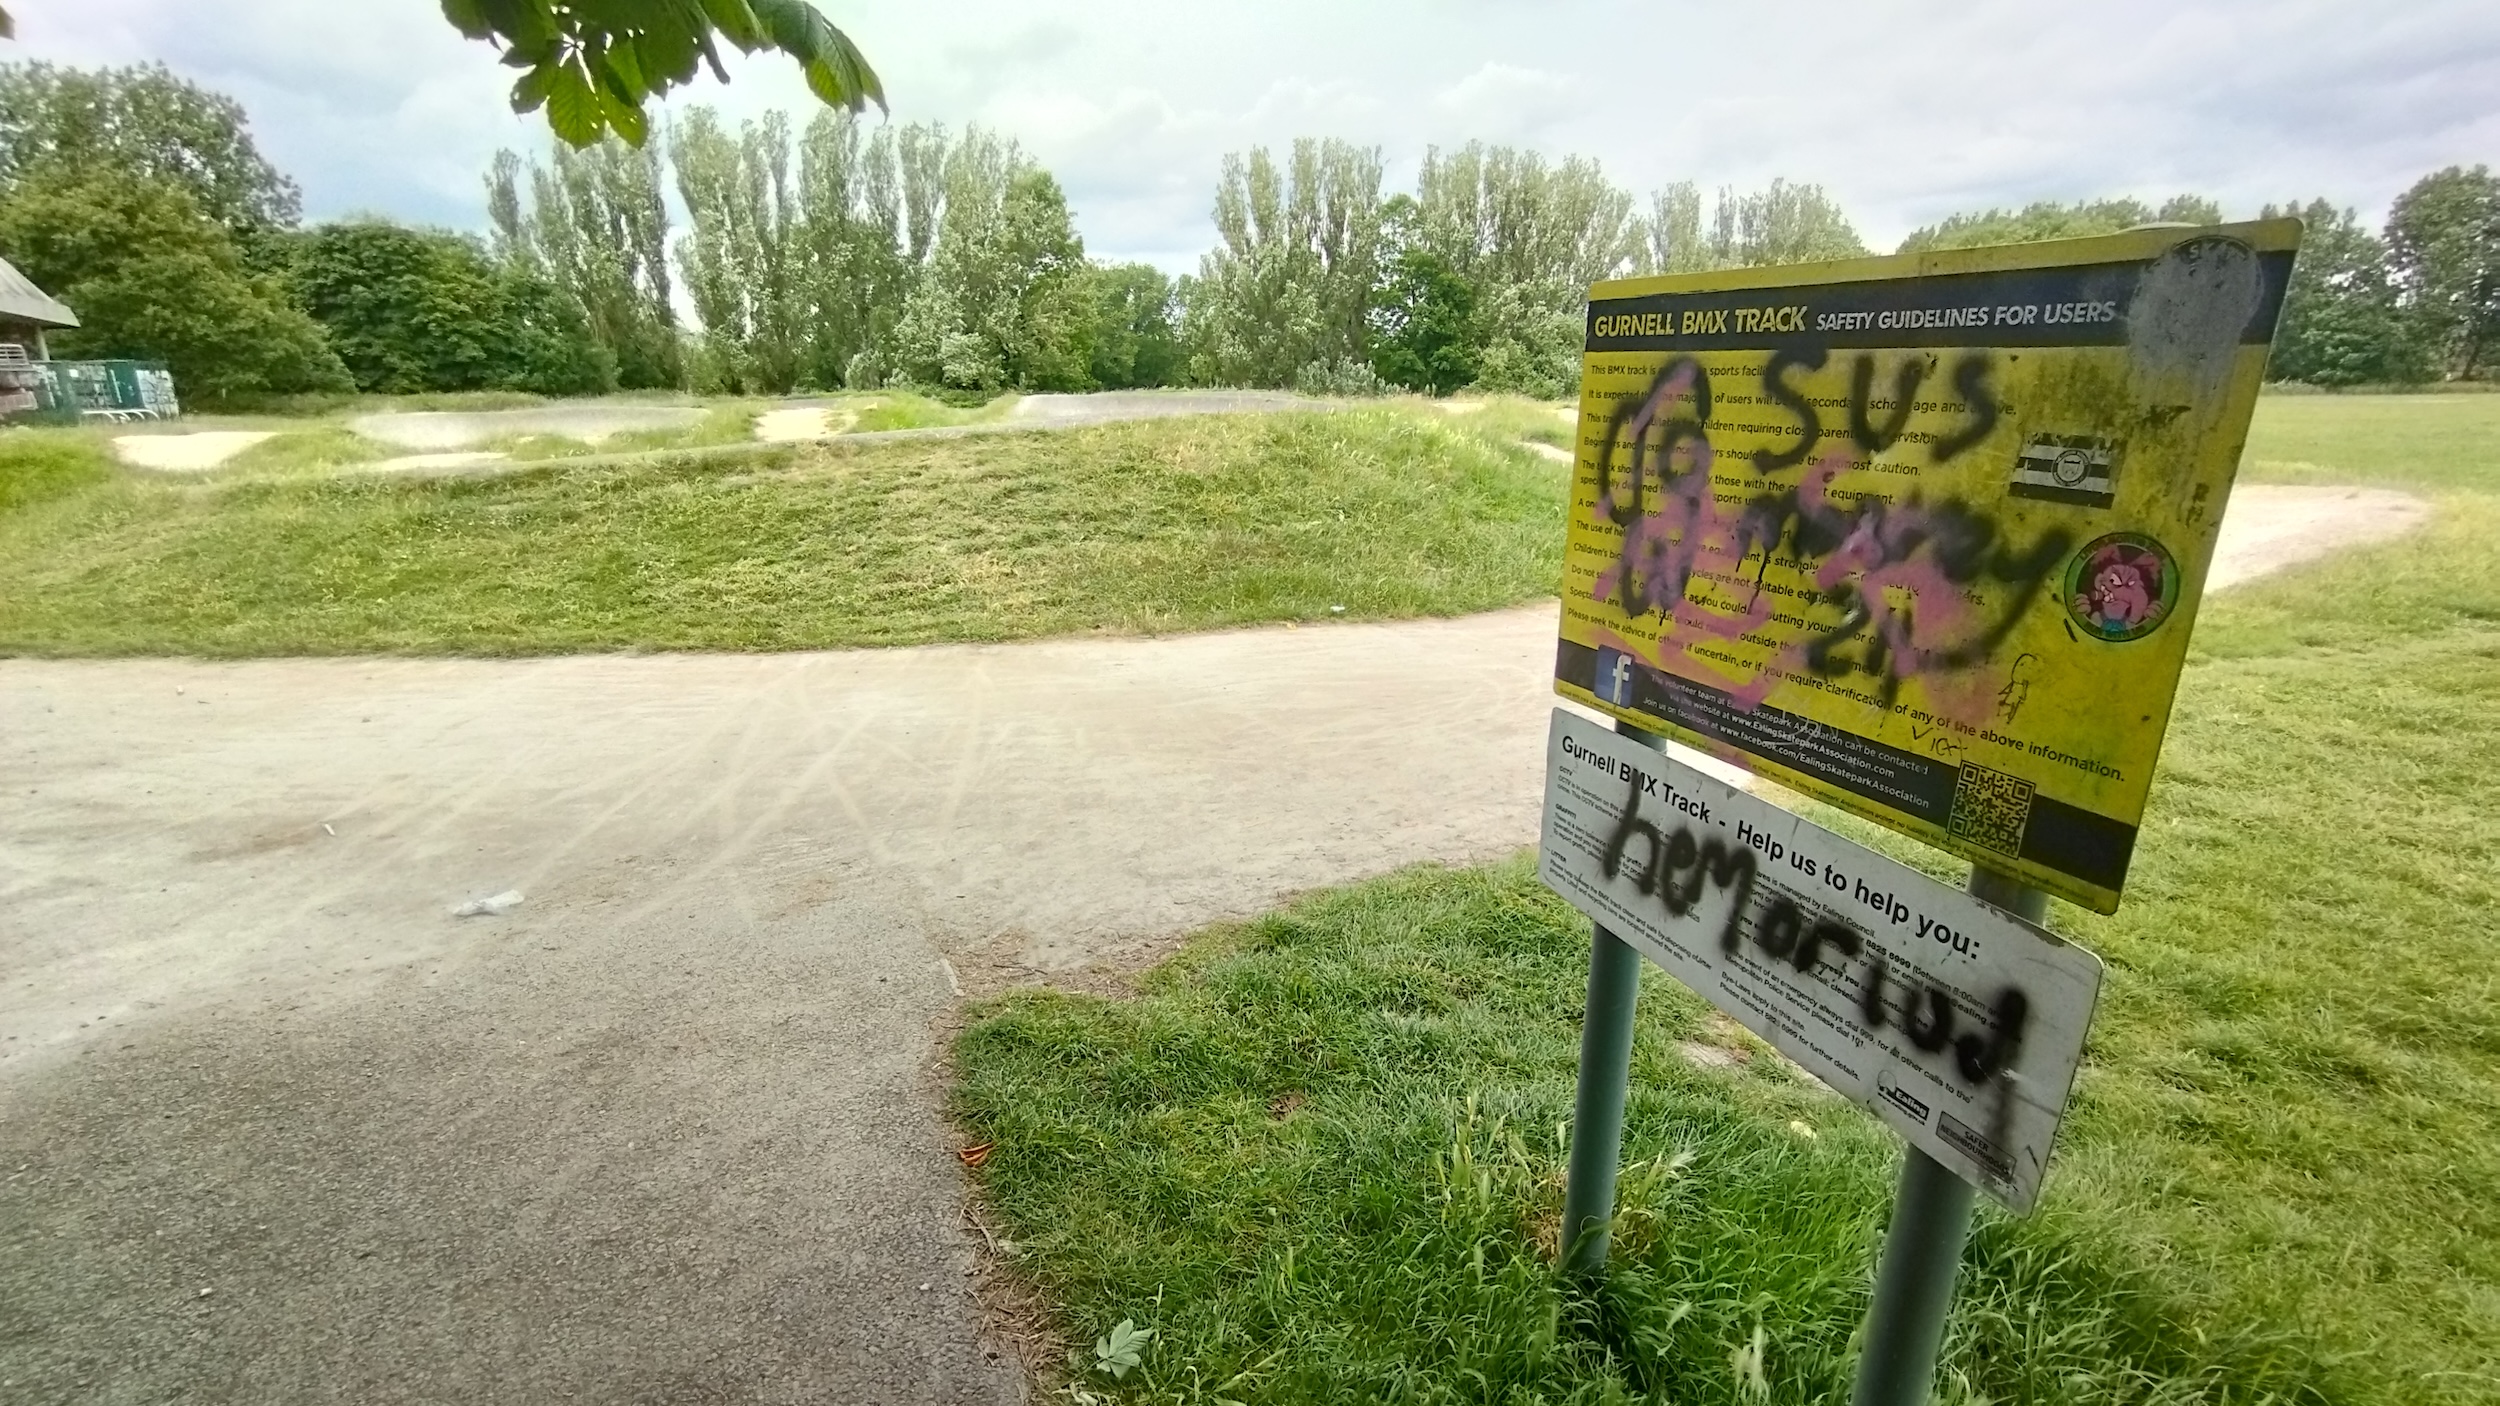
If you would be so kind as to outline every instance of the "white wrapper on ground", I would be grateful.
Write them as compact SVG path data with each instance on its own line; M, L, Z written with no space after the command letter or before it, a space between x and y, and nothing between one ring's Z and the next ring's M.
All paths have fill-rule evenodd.
M458 917L489 916L501 915L524 902L524 897L518 890L506 890L493 895L470 900L456 906L450 910L451 916Z

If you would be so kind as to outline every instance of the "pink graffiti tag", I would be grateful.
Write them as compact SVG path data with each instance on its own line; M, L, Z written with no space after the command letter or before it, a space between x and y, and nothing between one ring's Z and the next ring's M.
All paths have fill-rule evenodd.
M1845 503L1832 497L1831 484L1857 460L1846 448L1822 454L1790 489L1758 476L1755 496L1731 506L1712 479L1716 455L1705 432L1710 396L1706 373L1690 359L1679 359L1628 414L1619 411L1600 465L1593 525L1620 529L1622 546L1592 584L1593 602L1613 602L1629 620L1659 612L1671 627L1660 643L1659 668L1717 689L1740 707L1754 707L1783 679L1806 674L1838 681L1864 674L1887 704L1906 680L1920 680L1933 712L1975 722L1989 717L1998 687L1980 668L2010 633L2071 543L2067 532L2052 528L2023 551L2003 539L1998 521L1959 500ZM1791 598L1799 614L1814 606L1839 609L1837 622L1817 623L1746 672L1727 659L1696 658L1692 643L1735 641L1773 623L1780 599L1760 589L1763 573L1775 558L1806 574L1818 596ZM1736 610L1693 597L1694 576L1727 585L1750 576L1756 586ZM1971 599L1983 579L2013 588L1995 610ZM1617 481L1610 464L1616 443L1629 447L1629 472Z

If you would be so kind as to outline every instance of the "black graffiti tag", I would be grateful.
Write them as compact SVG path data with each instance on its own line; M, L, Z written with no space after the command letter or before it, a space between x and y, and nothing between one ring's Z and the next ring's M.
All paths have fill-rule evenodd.
M1636 771L1614 829L1600 855L1600 870L1610 882L1624 875L1634 840L1646 841L1646 856L1631 878L1637 893L1657 900L1670 919L1686 919L1700 903L1705 887L1728 895L1727 918L1718 931L1721 954L1734 958L1749 943L1761 956L1810 978L1829 965L1841 977L1852 963L1860 969L1857 1000L1840 1008L1853 1009L1863 1033L1873 1036L1895 1020L1885 993L1893 981L1890 955L1843 919L1809 910L1776 883L1762 884L1754 848L1697 833L1692 825L1678 821L1670 833L1640 815L1644 781ZM1905 1040L1922 1054L1950 1056L1950 1069L1974 1089L1997 1083L2013 1068L2029 1021L2031 1001L2022 987L2009 985L1997 991L1984 1022L1965 1022L1948 989L1924 979L1904 986L1898 1019Z
M1732 640L1765 624L1773 609L1759 592L1775 558L1810 576L1816 602L1839 613L1806 634L1799 663L1823 677L1871 676L1888 702L1908 678L1965 671L1995 655L2074 544L2071 532L2053 527L2018 542L1990 508L1958 498L1842 501L1829 491L1838 473L1900 442L1933 361L1921 353L1894 364L1887 396L1878 397L1879 359L1860 354L1851 365L1847 415L1849 448L1814 457L1824 434L1821 411L1792 378L1827 364L1822 349L1784 349L1765 360L1759 399L1781 407L1798 423L1791 443L1751 455L1755 491L1740 498L1725 494L1709 432L1714 403L1708 370L1691 356L1678 356L1659 369L1645 394L1615 407L1596 464L1597 509L1624 532L1615 562L1598 575L1597 599L1613 599L1629 618L1667 613L1681 632ZM1972 450L1995 430L2001 415L1987 352L1964 353L1950 373L1964 416L1959 426L1927 440L1930 460L1943 463ZM1754 580L1755 595L1735 614L1694 608L1685 601L1692 576L1708 562ZM1964 593L1987 582L2006 588L1993 611L1974 607ZM1798 482L1772 478L1811 461Z

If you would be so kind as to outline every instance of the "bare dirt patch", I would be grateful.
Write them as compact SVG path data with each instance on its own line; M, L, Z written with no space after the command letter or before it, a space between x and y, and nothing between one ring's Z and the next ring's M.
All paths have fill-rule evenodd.
M486 411L391 412L357 417L348 423L354 433L402 448L423 452L463 450L500 438L536 434L555 435L597 444L618 433L688 428L700 422L707 412L700 407L680 406L581 403Z
M194 431L175 433L133 434L114 437L113 444L116 455L128 465L161 472L203 472L215 469L244 450L274 437L275 431Z
M2233 489L2208 578L2208 589L2219 590L2341 550L2398 537L2420 527L2428 520L2429 504L2412 494L2387 489L2243 484Z
M841 433L858 419L857 412L836 410L821 406L800 406L764 412L757 416L753 429L754 439L765 442L797 442L827 438Z

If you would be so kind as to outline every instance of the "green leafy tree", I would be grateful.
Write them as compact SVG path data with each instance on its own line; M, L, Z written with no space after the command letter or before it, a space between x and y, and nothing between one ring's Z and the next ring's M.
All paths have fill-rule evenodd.
M906 369L903 320L938 253L950 186L968 175L942 126L874 127L845 111L818 112L794 144L786 118L776 112L732 130L700 106L677 121L667 140L636 149L612 141L579 153L558 147L550 167L528 167L512 153L500 153L486 175L486 204L496 262L546 279L581 305L592 336L626 385L693 383L707 388L775 394L799 386L876 386L897 373L943 383L935 346L958 332L957 361L969 366L994 363L993 384L1014 382L1005 342L959 322L909 348L920 360ZM952 268L962 276L981 263L969 221L980 206L996 224L1012 171L966 186L981 193L958 219ZM681 288L699 328L689 366L678 354L670 297ZM658 189L671 174L688 219L674 239ZM1077 298L1059 319L1081 329L1090 325L1090 305ZM1013 329L1033 320L1021 313L992 325ZM927 329L941 310L929 307L917 325Z
M1189 376L1199 383L1288 386L1304 368L1368 361L1369 317L1379 264L1382 166L1379 149L1300 139L1281 170L1265 147L1224 158L1213 214L1223 244L1205 256L1183 299L1183 335L1189 349Z
M1608 182L1597 162L1573 155L1555 163L1532 151L1473 143L1450 154L1428 149L1418 177L1411 242L1481 292L1505 286L1531 288L1557 302L1580 302L1591 283L1621 273L1629 260L1633 231L1631 195Z
M610 354L591 334L586 313L579 303L551 282L524 269L507 266L497 269L497 300L501 335L505 338L497 384L501 388L554 396L599 394L616 389L619 375Z
M165 361L186 399L211 403L244 395L350 389L352 381L315 322L292 303L275 279L251 271L229 230L205 213L183 186L112 170L77 171L54 165L26 174L0 200L0 254L79 313L83 325L54 338L55 352L70 358L128 358Z
M796 384L802 368L807 310L801 218L790 179L790 142L786 118L776 110L749 124L733 140L709 108L696 107L672 130L670 153L690 228L675 250L687 292L701 326L705 370L697 384L739 392L783 393Z
M1091 380L1106 390L1171 385L1180 373L1182 360L1176 320L1178 304L1174 281L1150 264L1096 265L1085 272L1095 324L1090 336Z
M1475 294L1468 283L1433 254L1420 249L1408 249L1393 257L1383 281L1373 315L1373 368L1385 382L1434 395L1447 395L1477 380L1479 343L1475 317Z
M897 154L897 132L885 125L870 132L850 112L818 112L801 140L798 176L800 267L807 307L802 380L821 387L878 385L886 369L881 360L917 270L905 247L903 180Z
M1590 284L1626 271L1638 243L1631 196L1607 180L1596 162L1575 156L1551 163L1539 153L1473 143L1450 154L1429 150L1420 170L1407 245L1468 285L1473 327L1469 346L1455 357L1470 367L1477 385L1542 397L1560 397L1576 389L1586 292Z
M2410 336L2391 276L2384 244L2361 225L2354 211L2318 198L2304 205L2266 206L2261 216L2296 215L2306 228L2291 277L2267 369L2271 378L2331 386L2422 381L2429 377L2418 339Z
M2425 176L2393 203L2386 236L2389 264L2411 322L2442 373L2466 379L2489 373L2500 342L2500 178L2481 165L2471 168L2453 167Z
M1996 209L1953 215L1935 225L1914 230L1898 248L1904 253L2083 237L2112 233L2150 223L2214 224L2224 218L2217 202L2194 194L2181 194L2154 208L2130 197L2063 203L2051 201L2036 202L2016 210Z
M1016 294L1015 336L1006 345L1009 374L1016 387L1035 391L1085 391L1097 387L1091 371L1098 320L1093 274L1061 186L1049 172L1033 167L1020 172L1012 183L1003 210L1006 268Z
M1093 324L1087 304L1083 248L1056 180L1032 164L1014 143L974 127L947 155L943 205L926 265L913 288L895 332L897 364L913 380L984 393L1011 385L1031 390L1081 390L1091 385L1089 337Z
M579 152L558 146L547 166L527 166L530 197L526 216L519 189L524 166L516 155L499 153L486 178L487 204L497 251L509 266L546 281L579 308L596 355L614 368L615 384L628 388L678 387L685 379L668 259L669 224L658 148L632 148L612 140Z
M1674 183L1653 194L1650 216L1634 234L1633 261L1643 273L1680 273L1862 257L1868 251L1839 205L1819 186L1774 179L1766 188L1748 192L1722 187L1707 212L1698 188L1691 182Z
M1703 232L1703 203L1697 184L1686 181L1673 183L1653 193L1651 213L1640 229L1635 261L1641 273L1676 274L1708 271L1716 267L1716 253Z
M491 229L492 248L498 260L508 263L535 265L538 253L531 237L521 196L522 164L517 155L508 150L499 150L491 162L487 178L487 212Z
M89 71L35 62L0 65L0 191L49 166L91 171L109 169L182 187L202 210L238 235L292 226L301 214L298 188L262 157L252 140L242 107L232 99L178 78L161 64Z
M298 300L326 330L330 343L362 391L389 393L480 388L495 380L499 328L493 315L496 289L490 268L454 237L417 231L376 219L334 223L310 230L294 251L290 282Z
M475 242L462 236L360 219L307 230L293 251L288 279L298 301L323 325L331 345L362 391L392 393L498 388L557 394L595 392L612 384L612 372L598 356L578 309L543 280L516 269L500 269Z
M855 44L805 0L442 0L444 15L463 35L498 46L507 65L523 70L510 95L515 112L543 111L555 136L575 148L589 148L611 133L638 148L649 134L644 104L692 81L703 64L726 83L716 39L747 53L776 49L797 61L812 92L827 104L856 112L872 100L884 109L883 86Z

